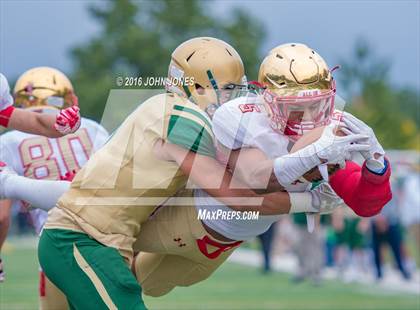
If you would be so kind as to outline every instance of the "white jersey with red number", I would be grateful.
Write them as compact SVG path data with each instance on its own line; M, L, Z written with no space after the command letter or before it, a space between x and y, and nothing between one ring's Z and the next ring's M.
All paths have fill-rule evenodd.
M10 131L0 136L0 160L5 162L15 170L20 175L37 179L47 179L58 180L68 172L75 170L78 171L87 161L92 153L102 146L108 140L108 133L102 126L94 121L82 117L80 129L74 133L55 139L42 136L25 133L18 131ZM47 217L47 212L39 209L32 209L30 212L36 230L39 233Z
M266 109L262 102L262 98L251 94L246 97L239 97L222 105L215 113L212 120L213 126L213 130L216 140L225 147L233 150L248 147L258 148L266 154L268 158L273 159L288 154L289 139L285 136L280 134L272 129ZM240 218L226 219L217 219L203 220L207 226L227 237L234 240L247 240L265 232L271 225L279 219L281 215L276 215L272 216L259 216L258 220L244 220ZM195 197L199 197L196 208L207 213L219 209L223 211L231 211L231 209L214 198L210 196L202 189L199 189L194 192ZM310 182L304 183L298 182L285 188L289 192L301 192L309 190L311 186Z

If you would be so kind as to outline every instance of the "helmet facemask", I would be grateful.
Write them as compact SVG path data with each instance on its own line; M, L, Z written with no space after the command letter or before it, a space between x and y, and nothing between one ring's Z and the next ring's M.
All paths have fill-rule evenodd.
M14 89L14 93L15 105L21 108L28 108L40 110L46 109L50 110L52 109L61 110L78 104L78 99L74 92L71 82L61 71L50 67L36 67L25 72L17 79Z
M265 88L262 95L268 111L273 129L287 136L294 141L307 132L315 128L329 124L334 113L336 88L335 82L332 76L332 71L320 55L306 45L299 43L287 43L278 46L271 50L260 66L258 80Z
M58 91L51 89L36 87L31 86L33 85L29 85L24 89L14 94L15 100L15 105L22 108L45 107L54 108L60 110L74 105L78 105L78 101L77 97L72 90L66 89L62 91ZM50 92L50 95L46 96L37 96L37 91Z
M334 110L335 88L325 92L316 89L299 91L298 96L278 96L272 91L266 89L263 94L264 100L269 107L271 116L271 122L273 129L285 135L290 139L294 141L312 129L330 124Z
M247 86L245 81L244 84L237 84L233 82L229 82L223 85L219 89L219 86L213 78L214 84L212 81L212 88L204 88L197 84L196 85L196 92L190 96L190 100L197 103L201 106L205 106L205 111L211 118L216 110L223 104L238 97L243 96L247 91Z

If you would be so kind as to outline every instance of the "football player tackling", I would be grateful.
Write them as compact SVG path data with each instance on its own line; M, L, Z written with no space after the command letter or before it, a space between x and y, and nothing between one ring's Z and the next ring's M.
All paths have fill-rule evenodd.
M291 200L292 212L307 211L308 204L313 206L313 212L328 213L338 206L346 204L362 217L376 215L391 197L389 182L390 169L382 148L369 127L351 115L334 110L335 83L325 62L316 52L302 44L284 44L271 51L260 67L259 81L265 88L262 96L249 95L235 99L222 105L213 116L213 129L220 151L228 161L229 167L252 187L262 190L288 190ZM210 213L216 209L227 212L231 209L210 196L203 190L195 190L196 207L162 207L144 225L134 246L136 250L142 251L136 258L135 271L145 294L156 296L164 295L177 286L187 286L207 278L222 264L242 240L248 240L266 231L270 225L279 219L278 215L260 216L258 220L247 221L240 218L198 219L198 213ZM363 152L366 160L362 168L350 161L344 162L348 154L336 163L346 167L331 176L328 183L311 171L320 154L317 150L328 150L322 146L322 135L333 134L334 127L339 126L346 133L367 134L369 141L369 148ZM294 143L300 138L306 139L309 134L313 136L305 143ZM343 152L338 145L329 152ZM303 192L308 196L296 196L296 192ZM209 239L209 235L217 239Z

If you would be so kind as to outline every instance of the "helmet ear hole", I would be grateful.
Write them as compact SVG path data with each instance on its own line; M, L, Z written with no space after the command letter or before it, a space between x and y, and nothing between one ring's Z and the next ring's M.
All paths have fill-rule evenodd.
M205 88L199 84L197 82L195 85L195 88L197 92L199 95L203 95L205 92Z

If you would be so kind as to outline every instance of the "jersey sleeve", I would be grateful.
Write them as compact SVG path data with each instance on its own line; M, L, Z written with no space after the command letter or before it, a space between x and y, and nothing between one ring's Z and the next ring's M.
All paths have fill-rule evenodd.
M201 111L192 107L188 107L184 105L179 105L175 104L169 117L166 133L166 140L183 148L196 153L207 156L214 157L216 153L215 149L214 136L212 130L212 125L210 119Z
M98 123L92 120L83 118L81 121L85 123L90 135L92 137L93 149L95 151L102 147L108 140L109 139L109 135L106 129Z
M109 138L109 134L105 128L98 124L97 132L95 137L94 144L93 143L94 150L96 150L100 148L107 142Z
M243 123L243 116L240 112L238 106L228 103L226 103L217 109L212 119L213 123L213 128L215 139L227 148L233 150L241 148L243 146L246 134L246 127Z
M377 175L369 171L365 165L361 167L355 163L350 161L346 162L346 166L345 169L341 169L331 176L330 183L333 189L356 214L363 217L370 217L379 213L382 209L392 198L392 193L389 180L391 172L389 161L386 159L388 166L386 172L382 175Z

